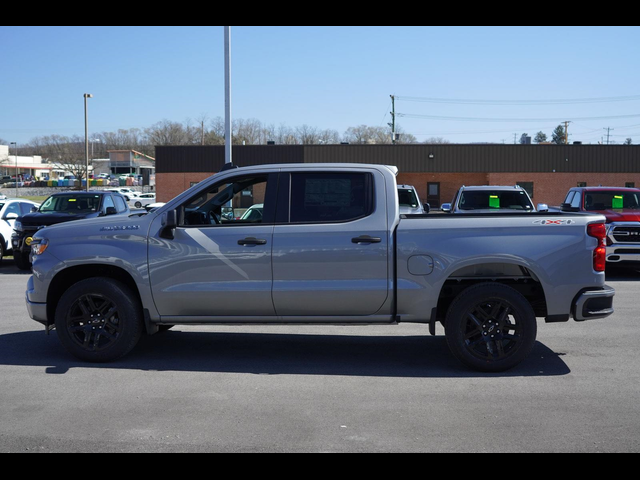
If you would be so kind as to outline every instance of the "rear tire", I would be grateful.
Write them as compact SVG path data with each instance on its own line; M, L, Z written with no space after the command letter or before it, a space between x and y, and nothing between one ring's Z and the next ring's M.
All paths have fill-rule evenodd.
M133 292L121 282L108 278L91 278L79 282L70 287L63 295L56 309L55 318L56 331L61 342L70 353L81 360L91 362L108 362L116 360L128 354L137 344L142 334L144 326L142 309Z
M527 299L516 290L506 285L497 283L483 283L471 287L465 290L454 300L449 309L445 325L446 339L451 351L462 363L475 370L486 372L501 372L511 369L523 361L530 353L535 343L537 332L536 314Z

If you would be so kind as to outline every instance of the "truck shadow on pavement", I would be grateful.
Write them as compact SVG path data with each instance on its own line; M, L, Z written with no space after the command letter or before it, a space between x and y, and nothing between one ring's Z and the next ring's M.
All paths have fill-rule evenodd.
M444 337L412 336L321 335L277 333L218 333L175 330L144 338L131 354L119 361L106 364L90 364L74 359L63 349L54 332L49 337L41 331L17 333L0 336L0 365L43 366L48 374L64 374L74 368L142 370L147 371L172 371L255 374L260 375L302 375L431 378L456 377L537 377L567 375L571 371L561 358L562 354L554 352L538 341L531 355L515 369L503 373L489 374L470 371L451 356Z

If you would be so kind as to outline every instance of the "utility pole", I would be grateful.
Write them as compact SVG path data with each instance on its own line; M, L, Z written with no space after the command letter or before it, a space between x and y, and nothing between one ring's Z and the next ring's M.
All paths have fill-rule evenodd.
M396 144L396 138L395 117L395 97L394 95L390 95L392 103L392 112L391 110L392 123L387 125L391 126L392 132L392 144Z
M607 145L609 145L609 141L610 133L611 130L615 130L609 127L606 128L604 128L602 129L607 130Z
M564 141L565 145L568 144L568 124L572 122L568 121L566 121L564 122L565 126L564 137Z

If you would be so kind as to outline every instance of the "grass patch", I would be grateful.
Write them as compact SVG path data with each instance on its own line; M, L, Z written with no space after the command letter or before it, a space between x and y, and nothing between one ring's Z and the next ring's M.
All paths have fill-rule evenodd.
M46 195L48 196L30 196L18 197L20 198L32 201L40 204L50 196Z

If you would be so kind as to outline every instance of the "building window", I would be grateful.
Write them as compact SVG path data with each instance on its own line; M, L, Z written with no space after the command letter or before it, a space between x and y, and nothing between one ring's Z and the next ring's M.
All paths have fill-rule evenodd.
M635 188L635 182L626 182L625 185L626 188Z
M587 182L578 182L577 185L577 187L587 187Z
M534 196L534 182L518 182L518 186L519 186L525 190L532 199Z

